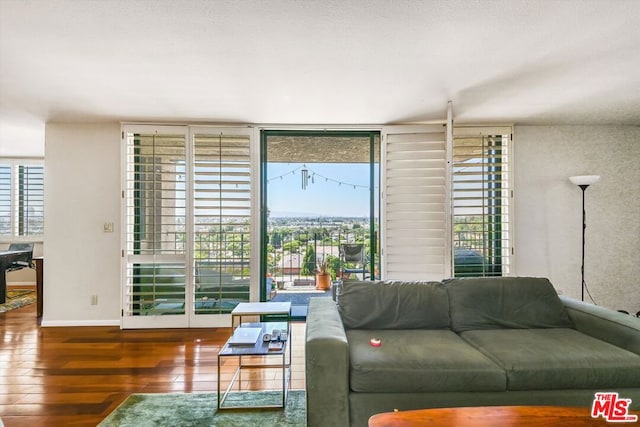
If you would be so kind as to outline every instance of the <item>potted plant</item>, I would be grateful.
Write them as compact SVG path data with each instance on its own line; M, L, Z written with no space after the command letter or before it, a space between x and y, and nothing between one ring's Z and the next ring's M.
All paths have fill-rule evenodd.
M323 258L323 260L317 263L316 278L316 289L321 290L326 290L330 289L331 283L331 275L329 269L329 263L327 259Z

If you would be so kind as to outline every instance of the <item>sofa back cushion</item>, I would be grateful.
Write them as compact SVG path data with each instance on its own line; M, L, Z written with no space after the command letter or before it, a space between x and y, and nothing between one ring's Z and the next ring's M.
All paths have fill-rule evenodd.
M497 277L495 278L463 278L449 279L444 281L449 298L452 329L457 332L476 330L516 328L572 328L573 324L566 310L551 283L546 278L510 277Z
M450 327L449 309L447 293L443 285L439 282L361 281L344 283L342 291L339 296L339 311L346 329L441 329Z

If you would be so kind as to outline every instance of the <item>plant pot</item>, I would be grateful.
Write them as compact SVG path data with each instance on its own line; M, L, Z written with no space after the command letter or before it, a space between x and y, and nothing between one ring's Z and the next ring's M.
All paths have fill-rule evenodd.
M327 274L316 274L316 289L321 290L326 290L330 289L331 283L331 277L330 273L325 273Z

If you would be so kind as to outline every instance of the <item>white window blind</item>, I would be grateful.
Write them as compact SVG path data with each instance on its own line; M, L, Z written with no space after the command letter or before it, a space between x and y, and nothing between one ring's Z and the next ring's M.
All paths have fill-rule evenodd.
M126 181L125 185L126 239L127 264L125 294L125 316L166 315L185 315L185 288L187 281L185 256L186 240L186 138L184 134L160 133L155 132L137 133L126 134Z
M28 239L36 237L41 238L44 233L44 168L41 160L23 160L17 159L13 160L0 161L0 235L8 239Z
M42 235L44 232L44 170L43 166L27 165L16 165L16 187L15 191L16 197L14 212L16 223L14 232L16 236L31 236Z
M194 274L196 285L194 295L195 315L230 313L238 302L249 301L250 295L250 278L251 236L250 229L251 207L251 167L250 136L224 133L214 134L196 134L194 136L193 170L194 184L193 216L194 220Z
M11 165L0 165L0 236L12 236L12 217L11 213L12 211L11 207L12 203L11 178Z
M383 129L384 146L383 207L384 228L383 235L383 278L395 280L441 280L447 276L447 261L448 235L446 218L449 212L446 184L446 142L445 127L441 125L428 126L392 127Z
M452 194L453 216L454 270L456 277L473 276L500 276L509 274L511 265L511 245L510 214L511 206L510 165L509 161L511 128L470 128L454 128L453 149L453 187Z

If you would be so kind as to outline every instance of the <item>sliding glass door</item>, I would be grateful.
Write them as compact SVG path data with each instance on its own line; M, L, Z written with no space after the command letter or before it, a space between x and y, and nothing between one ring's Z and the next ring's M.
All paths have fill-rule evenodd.
M263 130L261 136L262 228L262 269L263 285L260 290L262 301L291 302L294 318L305 318L309 298L331 297L331 283L352 280L368 280L379 277L379 192L380 136L379 131L301 130ZM316 274L323 264L327 274Z

